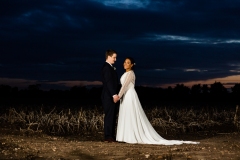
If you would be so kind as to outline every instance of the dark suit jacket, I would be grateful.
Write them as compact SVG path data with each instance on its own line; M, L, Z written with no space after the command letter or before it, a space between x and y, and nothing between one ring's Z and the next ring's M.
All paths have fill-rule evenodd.
M114 69L109 63L105 62L102 68L101 72L103 87L102 96L102 100L110 99L113 100L113 95L118 94L117 92L118 90L118 78L117 73Z

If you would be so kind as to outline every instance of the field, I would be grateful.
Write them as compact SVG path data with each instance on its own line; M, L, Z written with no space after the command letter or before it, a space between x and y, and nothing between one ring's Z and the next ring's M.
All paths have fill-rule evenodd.
M201 160L218 159L232 159L236 160L240 159L240 151L239 116L238 107L230 108L204 107L188 107L184 108L168 107L154 107L149 109L145 109L146 114L154 127L161 136L167 139L186 140L197 141L201 143L197 145L175 145L171 146L132 144L120 143L107 143L103 142L103 119L104 115L100 107L96 107L89 109L84 109L84 107L77 109L63 109L39 106L34 108L25 107L15 108L9 108L3 111L0 116L1 127L0 138L0 155L1 159L74 159L129 159L139 159L182 160L193 160L197 159Z

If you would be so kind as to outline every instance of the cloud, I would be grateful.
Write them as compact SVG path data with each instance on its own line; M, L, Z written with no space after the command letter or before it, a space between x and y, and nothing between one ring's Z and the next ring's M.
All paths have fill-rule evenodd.
M199 69L184 69L185 72L201 72L201 70ZM205 69L204 71L206 71Z
M15 78L0 78L0 84L3 85L9 85L13 87L17 86L17 87L21 88L25 88L30 85L34 85L37 84L37 81L35 80L19 79Z
M70 87L77 86L97 86L102 85L102 82L98 81L58 81L56 82L46 82L46 84L50 84L59 85Z
M53 89L58 88L65 89L70 88L74 86L101 86L102 84L102 82L98 81L55 81L41 80L43 81L35 80L24 79L8 78L0 78L0 84L3 85L9 85L13 87L18 87L21 89L25 89L30 85L34 85L39 84L41 85L41 89L45 90L46 89Z
M240 39L221 39L209 38L205 38L189 37L182 36L170 35L151 35L151 34L145 38L144 39L152 41L176 41L189 43L204 44L214 45L217 44L231 44L236 43L236 44L240 43Z
M91 1L95 1L101 3L102 3L106 6L114 7L124 9L133 9L142 8L146 8L150 2L150 0L116 0L118 1L114 0L93 0Z

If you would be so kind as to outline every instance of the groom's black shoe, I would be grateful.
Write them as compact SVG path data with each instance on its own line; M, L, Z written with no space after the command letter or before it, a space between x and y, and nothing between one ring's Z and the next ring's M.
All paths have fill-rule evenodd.
M115 139L111 138L107 138L107 140L106 138L104 142L111 143L117 142Z

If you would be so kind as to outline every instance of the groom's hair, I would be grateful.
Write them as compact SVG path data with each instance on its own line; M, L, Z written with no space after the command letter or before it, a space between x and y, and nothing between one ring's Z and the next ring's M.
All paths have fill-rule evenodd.
M115 50L109 49L105 52L107 53L105 55L107 60L108 56L112 57L111 56L115 53L116 55L117 53Z

